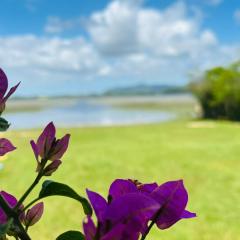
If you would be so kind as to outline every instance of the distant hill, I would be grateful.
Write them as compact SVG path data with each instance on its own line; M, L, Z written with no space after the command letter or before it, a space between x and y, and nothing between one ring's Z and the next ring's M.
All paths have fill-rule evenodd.
M92 97L111 96L143 96L169 94L174 94L187 93L189 92L186 86L181 86L159 85L148 85L140 84L138 85L126 87L117 87L104 91L106 92L100 93L94 93L74 95L68 95L44 96L12 96L14 97L10 99L14 101L25 100L47 99L63 99L61 98L70 99L76 99L88 97Z
M179 86L159 85L135 85L137 86L123 87L113 88L108 90L103 93L104 96L118 96L145 95L152 95L169 94L180 93L184 93L188 92L187 87L183 86Z

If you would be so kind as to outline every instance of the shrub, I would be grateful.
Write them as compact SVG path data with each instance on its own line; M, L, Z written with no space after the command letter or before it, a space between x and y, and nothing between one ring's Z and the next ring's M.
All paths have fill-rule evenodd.
M237 121L240 121L240 62L238 62L233 64L228 67L216 67L205 72L202 78L197 81L195 81L190 84L190 88L193 94L196 96L200 103L202 110L202 117L210 119L225 119Z

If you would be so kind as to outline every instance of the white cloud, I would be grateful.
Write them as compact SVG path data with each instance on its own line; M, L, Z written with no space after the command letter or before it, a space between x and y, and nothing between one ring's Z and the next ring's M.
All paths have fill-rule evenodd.
M234 18L237 24L240 24L240 9L237 9L234 13Z
M211 47L217 43L216 37L212 31L208 30L201 30L198 17L190 17L188 13L188 7L182 2L178 2L166 9L162 11L154 9L147 9L138 4L134 4L128 1L119 1L117 0L110 3L104 11L95 13L91 16L88 28L92 41L100 52L104 55L124 55L139 52L146 52L160 56L171 56L176 57L187 54L188 56L193 55L200 50Z
M4 37L0 37L0 57L1 67L6 70L10 79L14 79L16 81L22 81L21 88L22 89L18 94L32 95L53 94L75 94L84 93L88 87L86 83L95 79L108 76L111 70L111 66L106 63L99 57L97 52L90 43L88 43L81 37L73 39L51 38L41 38L31 35L24 35L26 36Z
M203 44L207 47L214 42L209 42L203 41L202 35L205 33L199 29L198 22L195 18L189 18L187 14L187 9L186 5L181 2L179 2L168 9L162 12L154 10L148 10L142 9L139 13L139 20L138 18L139 26L138 25L139 33L139 40L141 43L143 49L146 48L154 53L156 53L160 56L170 56L177 57L185 54L190 55L194 53L198 47L202 47ZM213 39L215 35L212 33Z
M91 40L101 55L103 59L110 59L115 61L112 64L113 72L124 77L128 77L134 75L146 81L156 80L157 81L169 81L178 82L186 80L187 73L195 69L205 69L220 64L226 64L237 59L239 55L239 46L233 45L230 47L221 45L213 31L209 29L203 29L201 26L201 14L195 11L191 12L192 9L187 6L183 1L179 1L163 10L151 8L146 8L138 2L134 5L132 1L126 1L116 0L112 2L102 11L97 12L91 15L87 29L89 32ZM213 5L221 2L211 1Z
M220 44L212 29L203 28L198 14L192 12L184 2L180 1L165 9L147 8L140 1L120 0L111 1L102 11L92 13L86 21L86 30L89 34L88 38L81 36L69 39L51 36L45 37L38 37L33 35L0 37L0 61L2 65L16 74L20 67L23 74L20 80L24 78L29 79L39 79L46 82L70 81L83 82L90 79L95 82L108 80L118 82L122 81L135 82L154 82L174 84L186 82L188 73L194 70L202 70L216 65L229 63L238 58L240 54L238 45L225 46ZM82 24L79 18L67 20L62 20L58 18L49 18L45 31L53 33L59 33Z
M39 38L33 35L27 35L21 36L0 38L0 62L4 62L4 65L8 67L32 67L36 68L47 69L51 71L59 70L64 71L75 71L84 73L86 72L90 72L100 67L100 60L97 53L90 44L86 42L83 38L68 39L56 38Z
M58 17L54 16L49 16L47 20L47 23L44 29L45 32L53 34L57 33L61 33L67 30L71 30L75 28L79 28L81 25L81 18L71 19L64 20Z
M22 81L22 89L21 93L28 95L37 94L43 94L47 92L49 94L67 94L66 91L70 88L72 93L78 94L83 92L89 87L85 84L85 89L81 87L86 83L97 78L106 77L111 73L111 67L108 63L104 62L95 49L92 44L87 42L84 38L80 37L69 39L54 37L39 37L32 35L24 35L22 36L18 36L0 37L0 59L1 67L5 69L10 79L14 79L16 81Z
M114 1L109 4L105 10L101 12L97 12L92 15L88 24L88 30L94 43L99 50L104 54L116 55L127 54L137 50L138 46L137 39L137 17L139 9L139 5L129 1Z

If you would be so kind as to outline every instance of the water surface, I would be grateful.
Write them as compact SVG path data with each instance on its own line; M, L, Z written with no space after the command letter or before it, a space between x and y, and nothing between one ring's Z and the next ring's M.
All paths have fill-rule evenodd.
M120 125L133 124L147 123L160 122L167 121L174 118L175 114L167 112L162 111L150 110L141 110L127 109L115 107L108 104L104 104L100 102L84 100L80 100L76 100L73 104L64 104L63 106L55 105L50 105L50 107L44 108L37 111L23 111L25 110L5 114L5 118L12 124L11 127L13 129L25 129L42 127L49 122L52 121L59 127L98 126Z

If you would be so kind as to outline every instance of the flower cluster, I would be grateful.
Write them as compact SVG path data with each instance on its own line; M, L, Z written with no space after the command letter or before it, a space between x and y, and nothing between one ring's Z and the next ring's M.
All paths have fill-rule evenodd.
M20 223L24 225L26 230L38 222L43 214L44 206L43 202L40 202L29 208L32 204L39 200L38 198L29 204L28 203L26 209L23 204L23 203L28 196L32 190L38 183L40 179L44 176L50 176L54 172L55 172L61 163L61 159L68 147L70 135L66 134L65 136L60 139L56 139L56 130L54 125L52 122L48 124L40 135L36 143L32 140L30 141L35 157L37 161L37 170L38 174L35 180L25 193L20 199L19 201L12 195L4 191L0 191L0 195L10 209L10 216L15 214ZM0 156L5 154L11 151L16 149L8 139L2 138L0 141ZM0 225L7 225L9 221L9 217L5 211L0 204ZM13 224L6 233L17 237L19 233L18 234L19 228ZM48 160L51 162L47 165ZM1 239L1 233L0 235L0 240Z
M12 195L4 191L0 190L0 239L6 239L6 235L14 236L17 239L24 239L29 240L30 238L27 233L28 228L38 222L43 214L44 206L43 202L38 201L43 197L38 197L29 203L25 205L25 201L34 188L44 176L49 176L56 171L62 162L61 159L68 147L70 135L68 133L60 139L56 139L56 130L54 125L51 121L45 128L38 138L36 142L32 140L30 141L37 163L37 176L33 182L19 200L18 200ZM0 116L1 116L5 109L7 100L17 89L20 83L19 83L13 87L7 92L8 86L8 80L6 75L0 67ZM0 138L0 157L16 149L16 148L7 138ZM0 117L0 126L0 131L6 131L10 124L4 118ZM21 226L25 224L25 229Z
M62 162L61 159L63 155L66 151L68 147L69 142L70 134L66 134L65 136L60 139L56 139L56 130L54 125L51 121L45 128L42 133L39 137L36 143L32 139L30 142L37 162L37 166L36 171L38 172L42 171L44 176L49 176L60 166ZM45 167L46 164L48 160L52 162L51 163Z
M159 186L155 183L146 184L142 184L137 181L120 179L116 179L111 185L109 191L108 200L106 200L98 193L87 190L87 194L97 218L97 225L95 225L91 217L89 215L83 223L83 227L86 240L122 240L126 239L131 240L137 240L141 235L144 240L150 230L155 223L159 229L164 229L169 228L178 221L184 218L191 218L197 215L186 210L185 210L188 200L188 195L182 180L167 182Z

